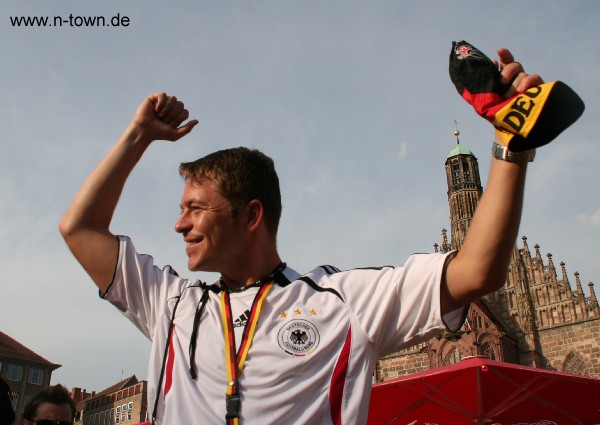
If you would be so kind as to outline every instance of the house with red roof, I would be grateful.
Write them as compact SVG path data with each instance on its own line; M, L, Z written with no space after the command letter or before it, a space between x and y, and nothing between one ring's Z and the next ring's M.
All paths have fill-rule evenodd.
M17 424L21 423L22 413L25 405L30 398L37 393L50 385L52 372L62 366L51 362L3 332L0 330L0 377L9 385L11 392L12 403L16 418L14 423Z
M137 424L146 419L147 399L147 382L138 380L135 375L131 376L97 393L93 392L91 396L86 397L81 400L76 402L76 410L75 425L92 425ZM76 395L80 388L74 388L72 392Z

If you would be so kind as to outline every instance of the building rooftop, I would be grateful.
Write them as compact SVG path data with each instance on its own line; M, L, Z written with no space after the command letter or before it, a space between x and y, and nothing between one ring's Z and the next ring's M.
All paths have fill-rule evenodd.
M456 146L451 150L447 156L447 159L458 155L467 155L474 156L474 155L470 149L464 146L457 142Z
M62 365L53 363L43 357L6 334L0 331L0 356L31 361L41 363L50 366L53 371Z

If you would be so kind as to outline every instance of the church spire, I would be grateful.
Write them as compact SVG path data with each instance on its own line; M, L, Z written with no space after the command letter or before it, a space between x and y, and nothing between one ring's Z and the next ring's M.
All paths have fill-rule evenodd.
M589 282L588 285L590 292L590 297L591 301L597 304L598 302L594 288L594 284L591 282Z
M584 293L580 278L579 272L577 270L574 274L576 279L576 286L578 294L583 297L584 295Z
M458 129L458 124L456 120L454 118L455 128L454 134L456 138L456 143L457 145L460 144L459 138L460 132Z

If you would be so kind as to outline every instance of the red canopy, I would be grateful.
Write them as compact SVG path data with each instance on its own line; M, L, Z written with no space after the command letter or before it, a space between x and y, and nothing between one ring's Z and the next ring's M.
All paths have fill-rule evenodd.
M600 424L600 379L596 379L494 361L486 357L469 357L456 364L410 375L374 385L371 396L368 425L392 424L397 425L459 425L463 424L518 425L531 425Z

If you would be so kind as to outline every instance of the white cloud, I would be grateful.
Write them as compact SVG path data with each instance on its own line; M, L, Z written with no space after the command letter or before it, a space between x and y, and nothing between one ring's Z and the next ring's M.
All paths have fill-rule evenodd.
M408 145L406 142L402 142L400 145L397 155L397 159L401 159L405 158L408 154Z
M578 218L581 223L587 226L590 226L595 228L600 229L600 208L594 212L590 214L586 213L581 213L577 215Z

